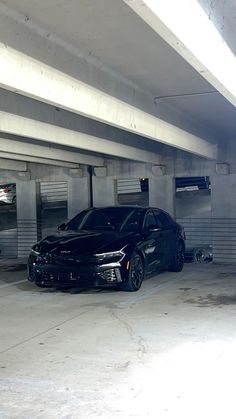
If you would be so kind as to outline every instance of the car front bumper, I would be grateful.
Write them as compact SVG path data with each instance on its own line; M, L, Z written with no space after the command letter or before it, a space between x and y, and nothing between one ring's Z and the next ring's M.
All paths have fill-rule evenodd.
M8 196L3 194L1 195L0 193L0 201L1 203L10 204L12 203L13 198L12 196Z
M71 264L70 266L65 266L53 264L37 264L29 259L28 266L28 280L34 283L38 286L47 288L54 287L60 288L61 287L98 287L119 285L123 280L124 276L122 273L122 268L119 262L114 263L107 265L95 265L79 266Z

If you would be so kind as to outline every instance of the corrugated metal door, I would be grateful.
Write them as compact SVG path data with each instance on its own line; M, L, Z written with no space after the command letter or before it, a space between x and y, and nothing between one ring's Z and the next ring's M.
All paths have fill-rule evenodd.
M68 183L64 181L55 181L49 182L40 182L40 203L41 207L39 212L40 216L40 220L41 236L44 237L49 234L53 234L56 230L59 225L67 220L68 188Z
M5 202L0 202L0 257L17 257L17 225L16 204L14 203L10 204L3 203Z
M41 202L43 207L54 207L57 205L62 207L63 206L67 206L68 192L68 186L67 182L61 181L62 182L58 181L59 182L40 182L40 194Z
M140 205L147 206L149 201L148 192L148 179L130 178L132 179L117 179L117 202L121 205Z

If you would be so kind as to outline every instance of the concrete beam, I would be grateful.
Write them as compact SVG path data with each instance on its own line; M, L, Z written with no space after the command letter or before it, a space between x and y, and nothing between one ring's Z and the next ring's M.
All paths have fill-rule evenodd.
M236 107L236 83L235 79L236 69L236 58L222 37L196 0L181 0L177 1L169 0L123 0L126 4L142 18L146 23L187 61L198 73L210 83L230 102Z
M3 152L0 151L0 159L10 159L12 160L28 162L42 164L54 166L64 167L73 169L74 168L78 169L79 165L75 163L71 163L50 159L23 155L19 154Z
M73 165L68 167L74 167L78 164L90 165L95 166L100 166L104 164L104 159L100 157L92 156L85 155L80 153L55 148L50 145L44 145L32 144L20 141L2 138L0 136L0 152L9 153L13 153L21 155L21 160L29 161L33 161L26 158L28 156L39 158L55 160L58 166L67 166L63 163L73 163ZM17 135L20 135L19 131Z
M41 101L61 108L125 130L162 143L171 146L187 151L191 153L211 159L216 159L216 147L204 140L158 118L99 90L61 72L49 66L7 46L0 42L0 86L6 89ZM106 152L110 149L108 145Z
M2 169L12 171L19 171L23 172L27 171L27 163L25 162L17 162L13 160L5 159L0 158L0 169Z
M108 140L96 137L75 131L23 117L0 111L0 131L6 133L44 141L48 143L69 146L78 149L85 150L137 161L159 164L160 162L160 157L154 153L118 143ZM0 140L0 150L9 152L10 141L7 146L8 150L2 148L1 146L2 139ZM28 144L23 153L27 154ZM11 151L21 154L15 149ZM22 147L19 142L19 146L18 150ZM39 156L44 157L41 153ZM103 164L98 165L102 166Z

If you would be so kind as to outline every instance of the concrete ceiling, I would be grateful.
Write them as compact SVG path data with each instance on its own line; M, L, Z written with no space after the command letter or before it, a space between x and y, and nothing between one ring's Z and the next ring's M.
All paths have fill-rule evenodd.
M222 96L195 70L162 39L136 14L121 0L52 0L48 1L28 0L6 0L1 2L13 10L25 16L25 21L34 23L48 32L48 38L53 35L58 37L68 44L73 48L81 50L87 55L94 58L152 95L156 104L157 114L161 115L164 111L171 114L174 108L182 115L182 119L193 120L217 139L230 139L236 137L236 119L235 108ZM232 2L223 1L223 4L227 19L221 20L222 2L216 1L198 0L204 10L208 10L212 6L212 20L219 27L232 50L236 52L236 32L235 27L236 5Z
M102 63L112 68L122 75L150 92L155 96L164 96L203 92L215 90L169 46L156 34L129 8L120 0L53 0L49 2L32 0L6 0L4 4L25 15L26 19L34 21L48 31L48 36L53 33L71 45L98 59Z
M231 1L227 0L221 1L223 0L198 0L198 2L218 30L219 32L234 54L236 56L236 2L233 0Z

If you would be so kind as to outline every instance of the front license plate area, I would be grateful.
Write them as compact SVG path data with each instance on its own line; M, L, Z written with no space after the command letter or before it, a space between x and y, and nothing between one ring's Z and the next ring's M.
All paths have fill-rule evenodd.
M75 281L79 279L79 278L78 274L77 274L73 272L69 273L69 280L71 281Z
M70 274L68 273L59 273L58 277L59 281L69 281L70 279Z
M58 278L59 281L66 281L64 282L77 281L79 279L79 275L77 273L73 272L66 272L64 273L59 273Z

